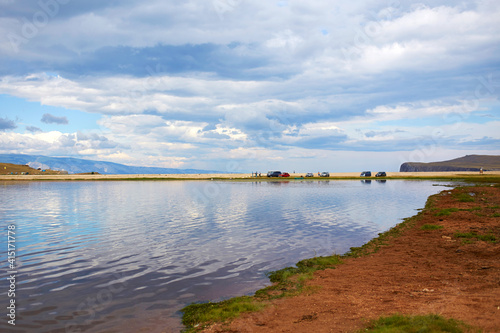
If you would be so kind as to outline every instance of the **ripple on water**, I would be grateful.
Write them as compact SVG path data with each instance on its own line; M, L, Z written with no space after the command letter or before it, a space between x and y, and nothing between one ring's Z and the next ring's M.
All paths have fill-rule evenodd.
M350 247L360 245L414 213L414 209L423 207L428 196L441 190L428 182L380 182L363 183L355 181L312 181L292 182L98 182L34 183L5 186L0 201L0 212L8 223L15 223L18 227L18 257L19 269L17 298L22 306L22 320L16 328L18 332L44 332L63 331L68 327L85 331L133 331L145 327L143 318L155 318L146 324L149 332L161 331L167 327L179 327L179 309L188 303L250 293L268 284L264 273L294 264L302 258L346 252ZM13 198L23 197L28 204L22 207ZM6 295L1 294L0 304L4 304ZM0 322L0 331L9 328ZM0 278L5 279L5 272L0 272ZM0 247L7 246L2 238Z

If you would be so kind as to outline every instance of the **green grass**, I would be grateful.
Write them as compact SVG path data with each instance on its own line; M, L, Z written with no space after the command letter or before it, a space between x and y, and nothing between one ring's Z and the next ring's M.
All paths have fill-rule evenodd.
M477 212L483 209L484 208L478 207L475 207L471 208L464 208L460 209L456 208L448 208L442 209L434 215L437 216L447 216L454 212L461 211L476 212L476 216L477 215L480 216L484 216L477 213Z
M476 194L472 195L469 193L465 193L461 192L463 193L457 193L452 196L457 200L461 202L474 202L475 200L475 195Z
M319 270L323 270L327 268L331 268L341 263L340 256L329 256L327 257L316 257L299 261L296 265L296 267L289 267L276 271L271 272L267 274L271 282L283 283L289 281L289 277L293 275L310 273Z
M300 261L293 267L287 267L267 274L273 285L259 290L252 296L237 297L225 301L214 303L192 304L182 309L183 315L182 321L186 328L185 332L195 332L214 322L223 322L237 317L242 313L260 310L269 304L268 300L296 295L308 290L305 286L305 282L313 277L314 271L333 268L342 263L343 258L364 256L378 251L382 246L387 245L391 238L397 237L405 231L415 226L416 222L427 212L434 210L433 205L439 194L429 197L424 208L415 216L405 219L399 224L360 247L352 247L349 252L341 256L337 255L325 257L316 257ZM481 236L474 234L474 238L467 238L456 232L455 236L469 241L478 239L482 240L497 241L493 235ZM388 331L372 331L376 332L463 332L461 331L428 331L422 330L408 331L403 329ZM441 230L442 226L429 224L420 227L424 230ZM450 208L440 211L436 214L448 215L460 209L457 208ZM421 325L415 322L416 317L409 318L410 325ZM430 321L440 321L432 317ZM469 210L477 210L475 207Z
M447 319L437 315L431 314L432 315L418 316L409 316L395 315L388 317L382 317L369 323L367 328L357 332L384 333L433 333L446 332L453 333L476 332L481 332L480 330L472 328L472 327L460 321L453 319Z
M496 205L495 206L491 206L485 207L492 210L496 210L500 208L500 206ZM495 212L490 216L493 217L500 217L500 213L496 212Z
M462 238L468 240L472 240L476 239L481 241L485 241L489 242L496 243L496 236L490 233L485 235L480 235L474 232L460 233L462 232L455 232L454 237L458 238Z
M258 290L255 294L255 297L262 300L267 300L281 298L296 295L304 291L305 282L313 278L313 274L315 271L322 270L329 268L334 268L342 263L341 256L337 255L332 256L318 257L303 260L297 263L295 267L287 267L280 270L274 271L267 273L267 276L274 285Z
M329 268L334 268L341 263L341 256L333 255L334 256L316 257L299 261L295 267L289 267L266 274L274 285L259 290L252 296L246 296L233 298L224 301L212 303L191 304L181 310L183 313L182 322L186 327L185 332L194 332L204 327L213 322L221 322L238 317L241 313L257 311L263 308L267 305L266 301L272 299L295 295L303 291L306 281L312 279L314 271L323 270Z
M444 208L446 209L441 209L437 214L436 212L435 216L447 216L451 214L452 212L456 212L460 210L457 208Z
M474 208L464 209L460 209L460 211L468 211L470 212L482 210L482 207L472 207Z
M242 296L229 299L221 302L213 303L192 304L182 309L183 314L182 321L183 325L187 328L184 332L194 332L204 327L204 324L217 321L223 321L235 318L241 314L241 313L257 311L265 307L264 303L256 301L253 297L247 296Z
M426 224L421 227L422 230L436 230L441 229L444 227L440 225Z

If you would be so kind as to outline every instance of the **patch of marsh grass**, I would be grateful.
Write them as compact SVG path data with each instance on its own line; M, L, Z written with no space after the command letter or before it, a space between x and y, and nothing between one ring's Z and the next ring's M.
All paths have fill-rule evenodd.
M475 193L466 193L460 192L462 193L457 193L452 196L457 200L461 202L474 202L475 200Z
M446 208L441 210L434 215L438 217L441 216L447 216L451 214L452 212L456 212L460 210L457 208Z
M456 232L455 234L454 232L454 237L459 238L463 238L463 239L472 241L473 240L477 240L489 242L496 243L496 236L490 233L489 233L485 235L480 235L474 232L460 233L462 232Z
M342 263L341 256L337 255L323 257L323 256L306 259L298 262L295 267L287 267L280 270L269 272L267 275L273 285L258 291L255 296L260 298L269 299L278 298L291 295L296 294L302 290L306 281L312 279L314 271L323 270L329 268L333 268Z
M482 207L472 207L474 208L464 209L460 209L460 211L468 211L470 212L479 211L483 209Z
M461 321L453 319L447 319L435 314L428 314L430 315L416 316L411 316L395 315L387 317L382 317L369 323L368 327L357 332L384 333L399 333L403 332L408 333L438 333L443 332L454 333L477 332L482 332Z
M419 229L426 230L434 230L443 229L443 226L439 225L430 224L426 224L424 225Z
M224 301L188 305L180 311L183 312L182 323L186 328L185 332L195 332L202 329L212 322L223 322L238 317L241 313L257 311L263 308L267 305L266 300L295 295L304 290L305 282L312 279L314 271L330 268L334 268L341 263L341 256L337 255L322 257L316 257L299 261L295 267L289 267L266 274L274 285L259 290L252 296L245 296L232 298Z
M476 215L480 216L484 216L479 213L477 213L483 209L482 207L474 207L472 208L460 208L462 209L456 208L445 208L440 210L439 212L435 213L435 216L439 217L440 216L447 216L454 212L460 211L475 212L476 212Z
M211 303L192 304L183 308L181 311L183 312L182 322L186 329L184 332L195 332L198 330L203 328L207 323L224 321L235 318L241 314L241 313L257 311L265 307L264 303L256 301L253 297L247 296L242 296L219 302Z

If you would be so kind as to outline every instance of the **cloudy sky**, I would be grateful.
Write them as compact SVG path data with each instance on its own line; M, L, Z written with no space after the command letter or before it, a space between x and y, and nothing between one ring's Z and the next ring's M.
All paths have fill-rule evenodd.
M337 1L185 0L151 1L0 0L0 153L15 153L68 156L134 165L242 171L280 169L284 171L397 171L401 163L407 161L439 161L471 154L500 155L500 2L496 0L472 1Z

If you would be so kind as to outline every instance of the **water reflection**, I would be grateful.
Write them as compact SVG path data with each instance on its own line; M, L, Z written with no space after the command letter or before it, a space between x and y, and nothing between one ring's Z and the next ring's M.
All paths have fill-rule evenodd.
M265 272L291 265L303 258L345 252L351 247L361 245L406 217L414 214L414 209L423 207L428 196L440 190L429 182L410 182L398 181L370 183L350 181L287 181L261 182L101 182L25 183L1 187L0 212L7 223L16 223L18 227L19 299L21 317L15 330L0 321L0 329L16 332L50 332L66 330L132 332L136 331L163 332L167 326L176 332L181 328L177 311L190 302L209 300L250 293L268 284ZM0 293L0 304L6 304L6 293ZM5 239L0 239L0 247L6 247ZM24 205L19 205L17 198L23 198ZM6 278L3 270L0 279Z

